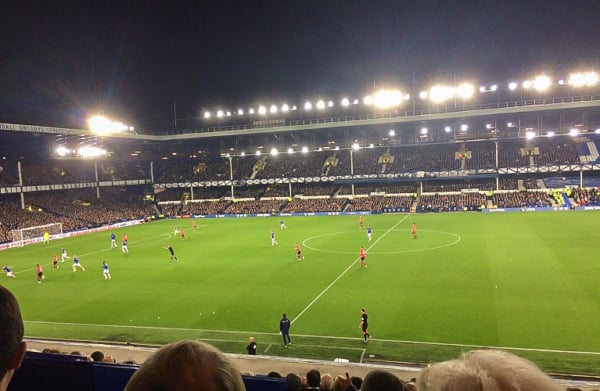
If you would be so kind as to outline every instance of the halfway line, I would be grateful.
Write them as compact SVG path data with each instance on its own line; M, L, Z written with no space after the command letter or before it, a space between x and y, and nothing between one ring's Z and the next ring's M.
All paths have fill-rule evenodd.
M339 274L336 278L305 307L291 322L292 324L297 320L318 300L342 277L357 263L360 258L361 257L357 257L346 269ZM384 237L389 233L393 231L396 227L409 217L409 213L407 215L381 235L375 242L366 249L367 252L377 244Z

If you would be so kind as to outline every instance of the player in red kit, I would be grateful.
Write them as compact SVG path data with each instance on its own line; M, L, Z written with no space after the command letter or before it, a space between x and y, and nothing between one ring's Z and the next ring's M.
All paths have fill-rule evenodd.
M300 246L296 241L295 245L295 249L297 257L298 262L299 261L304 259L304 255L303 257Z
M413 237L413 239L416 239L417 237L417 230L416 223L413 222L411 229L411 233Z
M36 264L36 275L37 283L41 283L42 281L43 278L44 280L43 270L42 266L40 264Z
M58 265L58 255L54 255L53 258L53 270L57 270L59 266Z
M361 214L359 217L359 228L364 228L364 218Z
M180 233L182 239L186 239L186 235L184 229L182 229L181 228Z
M360 267L367 267L366 260L366 252L365 248L361 246L359 251L360 263Z

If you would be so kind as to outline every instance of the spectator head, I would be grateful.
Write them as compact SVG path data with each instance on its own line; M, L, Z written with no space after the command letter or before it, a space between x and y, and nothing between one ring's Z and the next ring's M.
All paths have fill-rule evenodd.
M0 286L0 390L6 390L15 370L19 368L25 354L26 348L26 344L23 340L24 328L19 306L17 301L13 294L6 288Z
M334 379L331 374L326 373L321 376L320 387L321 390L325 391L329 391L333 389Z
M286 391L299 391L303 389L302 381L301 377L298 374L294 373L288 373L286 376Z
M104 358L104 353L100 351L94 351L90 356L94 362L103 362Z
M405 387L404 382L390 372L382 370L371 370L365 377L362 383L361 391L405 391Z
M510 391L514 390L527 391L557 391L561 388L534 364L527 360L510 353L498 350L475 350L464 354L461 358L435 364L425 369L420 373L417 383L417 390L426 391L458 390L471 391Z
M360 390L362 386L363 380L361 377L356 376L352 376L351 379L352 384L359 390Z
M307 387L319 388L320 384L321 376L319 371L315 369L312 369L307 372L306 377L306 383Z
M193 390L216 391L246 391L240 373L220 350L208 344L195 341L179 341L163 347L145 361L142 366L132 375L124 391L160 390L165 391L189 391Z
M275 371L270 371L267 375L267 377L274 378L282 378L282 376L279 372Z

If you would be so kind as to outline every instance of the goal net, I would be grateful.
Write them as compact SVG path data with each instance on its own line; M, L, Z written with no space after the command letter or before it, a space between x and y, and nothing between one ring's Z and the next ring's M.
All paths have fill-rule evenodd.
M46 232L49 240L62 238L63 232L63 228L62 223L53 223L39 226L29 227L21 229L12 230L11 232L13 243L17 244L20 246L31 243L43 241Z

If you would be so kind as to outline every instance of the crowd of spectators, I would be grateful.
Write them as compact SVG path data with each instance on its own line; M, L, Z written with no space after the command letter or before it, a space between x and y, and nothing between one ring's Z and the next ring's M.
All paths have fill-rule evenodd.
M591 206L600 205L600 189L596 188L587 189L583 188L572 188L572 195L573 199L578 206Z
M552 207L552 202L548 192L538 191L519 191L517 192L498 192L493 194L492 199L494 205L501 208L507 208L514 207L512 208L531 207Z
M477 189L483 191L495 190L496 186L496 182L494 178L488 178L490 179L464 180L441 180L423 181L423 192L429 193L432 192L455 192L467 189Z
M280 200L276 199L274 200L263 200L241 201L233 202L228 205L224 212L226 214L240 214L277 213L280 209L287 201Z
M481 193L462 193L458 194L424 194L419 197L416 209L419 212L438 212L453 211L476 210L478 209L486 204L486 196Z
M341 212L347 201L345 198L320 198L316 199L294 198L280 211L287 213L298 212L303 213L326 212Z
M345 210L350 212L361 211L373 211L377 212L390 211L409 211L415 198L412 196L404 195L406 196L378 196L354 198L349 202Z

